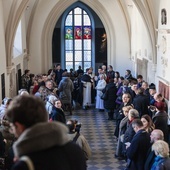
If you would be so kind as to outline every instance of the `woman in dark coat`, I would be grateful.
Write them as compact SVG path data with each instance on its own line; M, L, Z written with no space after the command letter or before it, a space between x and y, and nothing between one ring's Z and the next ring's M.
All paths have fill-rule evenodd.
M103 93L107 93L107 96L105 100L104 101L104 107L108 112L108 120L113 120L114 109L116 108L116 104L115 101L117 97L116 95L117 89L114 83L114 79L110 79L108 84L106 86L102 91Z
M54 105L52 109L51 116L52 114L51 119L53 121L58 121L62 123L66 124L66 120L64 112L62 108L61 107L62 105L60 100L58 99L56 99L56 101L55 99L53 103Z
M115 114L116 112L116 128L114 134L114 136L118 137L119 135L119 127L121 120L126 116L124 116L122 108L126 106L130 106L131 104L131 95L128 93L124 93L122 97L122 103L116 111Z

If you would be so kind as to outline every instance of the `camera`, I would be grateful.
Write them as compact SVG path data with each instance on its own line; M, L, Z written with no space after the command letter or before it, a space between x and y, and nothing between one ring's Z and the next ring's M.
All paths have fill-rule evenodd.
M79 133L80 132L81 124L80 122L79 124L77 120L70 120L67 122L67 126L69 129L70 134L71 133L75 132Z
M78 133L80 132L81 124L82 123L77 123L75 128L75 132L79 132Z
M152 112L156 110L156 107L151 105L149 108Z

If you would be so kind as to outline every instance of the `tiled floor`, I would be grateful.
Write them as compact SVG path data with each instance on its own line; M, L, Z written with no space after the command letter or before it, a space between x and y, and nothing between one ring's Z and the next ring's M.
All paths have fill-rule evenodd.
M91 147L92 151L92 157L87 162L88 166L87 170L123 170L125 166L125 161L120 161L114 158L114 154L116 145L116 141L113 136L114 132L115 122L107 120L107 113L105 112L98 112L98 110L90 108L89 110L75 110L73 116L67 116L67 119L77 119L81 124L82 122L81 132L86 138L88 141Z

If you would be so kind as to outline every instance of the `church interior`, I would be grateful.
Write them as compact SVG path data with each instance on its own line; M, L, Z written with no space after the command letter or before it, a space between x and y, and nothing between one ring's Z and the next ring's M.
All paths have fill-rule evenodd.
M169 61L168 57L170 53L169 41L170 25L168 21L168 7L170 3L168 0L144 0L106 0L108 1L97 0L93 1L89 0L54 0L50 1L40 0L27 0L7 1L1 0L0 5L1 21L0 19L1 54L0 58L1 62L0 75L1 73L0 86L1 91L0 100L7 96L12 97L16 95L19 87L19 77L23 74L25 69L29 69L33 74L46 73L56 63L61 63L63 69L66 67L65 62L65 57L63 41L64 37L60 36L64 33L64 26L63 19L72 8L79 7L85 9L88 13L90 18L92 35L91 65L95 71L100 64L104 63L112 65L114 69L119 71L123 76L126 69L130 70L135 77L139 74L143 75L145 81L155 83L160 92L164 95L168 103L169 99L169 85L170 79L168 75L169 69ZM106 52L102 54L102 48L106 48ZM103 41L99 46L100 41L99 36ZM107 37L107 47L104 41Z
M57 64L61 64L62 69L72 70L77 70L80 64L84 71L91 66L96 76L100 65L113 66L113 71L118 71L123 77L126 70L130 70L133 77L137 77L137 75L142 75L144 80L149 83L154 83L158 92L162 94L167 104L168 116L170 113L170 76L168 76L170 71L170 33L170 1L168 0L0 0L0 49L1 53L0 60L1 64L0 71L0 102L6 97L12 98L16 96L21 86L21 77L27 68L33 74L45 74ZM89 127L82 130L86 135L90 143L91 147L95 149L104 147L109 145L110 149L98 150L100 154L93 155L91 160L89 160L88 166L89 170L102 169L106 170L113 169L120 169L125 167L125 162L114 159L115 162L112 162L113 153L111 149L113 145L113 131L109 130L116 125L106 121L106 116L101 113L98 117L96 112L92 116L93 110L84 111L82 109L80 113L75 111L73 118L78 119ZM108 133L109 139L103 143L94 143L91 141L98 141L100 137L100 133L96 129L101 129L103 135ZM97 134L89 136L89 131L93 129L93 124L97 124L95 131ZM110 129L101 126L96 122L104 122ZM102 152L106 157L100 157ZM114 143L117 143L116 139L114 139ZM88 119L85 118L88 114Z

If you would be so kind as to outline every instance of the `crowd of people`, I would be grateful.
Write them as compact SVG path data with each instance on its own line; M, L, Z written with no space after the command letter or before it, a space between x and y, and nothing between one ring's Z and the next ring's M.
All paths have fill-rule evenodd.
M126 170L139 170L148 169L155 170L160 168L170 169L169 150L169 131L166 99L156 89L155 84L144 81L142 75L133 77L130 70L126 70L125 75L122 77L118 71L114 71L112 66L101 65L98 69L98 74L93 73L93 68L88 68L84 71L80 65L77 71L70 69L70 72L62 69L60 64L49 70L47 74L36 75L30 74L30 70L26 70L22 77L21 87L16 98L12 99L8 98L3 99L0 109L1 126L0 141L0 156L9 155L5 161L8 166L6 170L13 165L12 169L19 169L26 170L27 161L31 163L37 169L44 169L48 164L55 169L54 167L61 169L86 169L86 160L90 158L91 154L91 150L85 137L76 130L77 125L76 121L72 120L67 121L65 115L66 110L72 115L75 106L79 105L85 110L90 108L94 103L96 109L100 112L107 112L109 121L111 120L116 122L116 126L114 134L117 141L117 146L115 154L115 158L119 160L125 160L127 163ZM73 164L76 160L72 158L72 152L77 152L76 162L74 166ZM50 154L53 155L51 159L46 161ZM75 143L80 146L81 150L73 144ZM68 157L68 159L63 160L63 157ZM52 139L56 133L56 139ZM13 164L13 158L17 163ZM59 160L53 159L56 156Z

